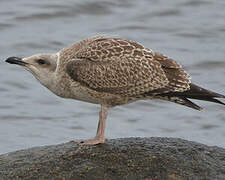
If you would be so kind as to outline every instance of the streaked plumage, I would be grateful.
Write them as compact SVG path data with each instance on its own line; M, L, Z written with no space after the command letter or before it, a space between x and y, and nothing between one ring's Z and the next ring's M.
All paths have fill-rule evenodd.
M190 76L182 67L179 63L172 59L159 53L157 53L135 42L116 38L94 37L80 42L74 46L80 45L79 49L75 54L73 52L66 66L66 70L73 80L80 83L81 85L97 92L113 94L114 95L119 96L127 102L145 98L158 98L170 101L197 109L201 108L187 100L187 98L193 98L189 92L193 91L192 87L195 87L195 99L197 99L198 93L202 94L201 89L191 83ZM207 93L214 97L224 97L224 96L207 91ZM119 103L113 101L107 103L111 106L118 105ZM183 92L185 92L185 96L181 96ZM122 99L121 104L124 104ZM173 93L179 93L179 95Z
M70 98L97 104L101 104L101 110L99 116L99 122L96 137L92 139L84 141L84 144L97 144L105 142L104 132L108 108L118 105L125 104L142 99L152 99L157 98L173 102L199 110L202 109L188 99L195 99L209 101L225 105L224 103L214 98L225 98L224 96L202 88L192 84L189 75L178 62L168 57L144 47L138 43L118 38L94 37L79 42L63 49L55 54L40 54L25 58L10 57L6 61L13 64L17 64L23 66L28 70L45 86L58 96L65 98Z

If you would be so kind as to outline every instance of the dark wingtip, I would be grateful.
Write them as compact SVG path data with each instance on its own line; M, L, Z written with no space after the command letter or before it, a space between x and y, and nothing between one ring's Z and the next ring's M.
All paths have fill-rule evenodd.
M5 62L12 64L23 65L29 64L25 62L21 60L23 59L22 58L16 57L10 57L5 60Z
M217 98L225 98L225 96L220 94L218 94Z
M188 94L195 96L201 96L205 97L205 96L209 97L218 98L225 98L225 96L221 94L217 93L214 92L200 87L194 84L191 84L190 87L190 93Z

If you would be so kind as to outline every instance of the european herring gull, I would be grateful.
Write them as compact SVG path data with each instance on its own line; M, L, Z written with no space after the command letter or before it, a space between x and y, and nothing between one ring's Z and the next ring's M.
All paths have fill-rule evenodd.
M99 119L97 133L93 139L83 141L82 144L87 145L101 144L105 142L104 132L108 109L115 106L126 104L142 99L152 99L156 98L174 102L183 105L190 107L197 110L202 108L189 100L189 98L219 103L225 105L224 103L214 98L225 98L224 96L202 88L192 83L189 75L178 62L162 54L153 51L135 42L118 38L112 38L99 36L86 39L65 48L54 54L38 54L25 58L9 57L6 62L23 66L27 70L31 72L41 84L57 95L64 98L69 98L102 105L99 114Z

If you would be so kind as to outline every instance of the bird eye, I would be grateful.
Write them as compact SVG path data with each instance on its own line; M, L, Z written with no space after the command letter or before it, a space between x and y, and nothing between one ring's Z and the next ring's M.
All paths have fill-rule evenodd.
M46 64L45 60L41 59L39 59L38 58L37 63L41 65Z

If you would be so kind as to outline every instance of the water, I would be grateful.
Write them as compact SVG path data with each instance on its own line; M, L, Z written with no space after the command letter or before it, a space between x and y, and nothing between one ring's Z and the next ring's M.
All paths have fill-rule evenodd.
M57 97L37 82L31 74L19 67L7 64L3 61L10 56L29 56L33 54L44 52L56 52L62 48L76 41L99 34L120 37L140 42L147 47L172 57L184 65L185 69L192 75L193 82L225 95L225 54L225 5L224 1L196 0L175 0L166 2L161 0L147 1L123 0L105 1L95 0L59 1L55 0L49 1L31 1L27 0L13 1L1 0L0 5L0 111L0 154L29 147L59 143L82 138L89 138L95 135L97 125L99 106L72 100L65 100ZM149 137L153 136L178 137L207 144L225 147L225 107L211 103L195 101L205 108L202 113L188 108L164 101L140 101L128 105L113 108L110 112L107 121L106 137L111 138L138 136Z

